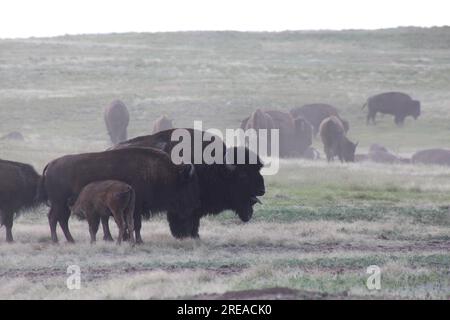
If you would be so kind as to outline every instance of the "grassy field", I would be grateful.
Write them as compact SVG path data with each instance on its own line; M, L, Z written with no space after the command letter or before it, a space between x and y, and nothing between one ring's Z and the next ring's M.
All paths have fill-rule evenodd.
M375 31L255 33L215 32L72 36L44 39L0 40L0 135L14 130L24 133L25 142L0 141L0 158L32 163L39 172L48 161L63 154L105 149L109 144L102 117L103 107L116 97L124 100L131 113L129 137L150 133L153 120L164 113L175 119L176 126L192 126L194 120L203 120L204 127L235 128L245 116L258 107L286 110L309 102L326 102L336 105L350 122L350 138L361 143L358 152L365 153L370 144L376 142L406 156L419 149L450 146L450 28L420 29L405 28ZM201 240L175 240L171 236L164 216L154 217L143 225L144 245L133 247L101 242L89 245L87 223L71 219L71 226L77 244L51 245L45 207L24 213L16 219L13 231L16 242L10 246L4 242L4 228L0 229L0 298L198 298L237 297L244 289L248 297L327 298L450 298L450 168L366 163L348 164L285 160L276 176L266 176L267 192L249 224L243 224L230 212L202 220ZM422 116L416 121L409 119L403 128L396 128L391 117L380 118L378 126L365 127L365 113L361 108L368 96L387 90L405 91L422 101ZM66 267L73 264L81 266L81 290L68 290L66 286ZM381 268L381 289L371 291L366 288L366 268L375 264ZM320 141L314 141L315 146L321 150ZM266 288L280 288L271 293Z

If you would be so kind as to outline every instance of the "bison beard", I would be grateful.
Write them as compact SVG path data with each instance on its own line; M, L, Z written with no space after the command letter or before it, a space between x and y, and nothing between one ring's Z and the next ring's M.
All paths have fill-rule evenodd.
M33 167L27 164L12 161L0 160L0 226L4 225L6 229L6 239L9 243L13 241L12 230L14 214L24 210L29 209L40 204L42 200L36 197L36 193L37 187L40 177Z
M189 222L194 210L198 205L198 183L193 165L174 165L166 153L150 148L130 148L125 149L65 156L50 162L44 170L42 182L39 187L40 193L50 202L49 223L51 231L52 241L57 242L56 226L58 221L68 242L74 242L68 227L68 220L70 216L70 211L67 205L68 199L75 197L79 194L83 187L92 182L104 180L118 180L129 184L136 192L134 217L136 242L142 242L140 232L142 215L166 211L173 234L177 237L185 237L190 235L192 227ZM172 227L175 221L179 222L176 227Z
M192 228L190 235L193 237L200 237L198 232L201 217L211 214L215 215L227 210L231 210L235 212L242 221L246 222L251 219L253 212L253 205L259 201L256 197L264 195L265 191L264 180L260 172L262 164L259 158L257 164L248 164L250 151L245 147L246 160L245 164L238 164L234 165L224 164L207 164L203 162L199 164L194 164L196 173L198 178L200 197L200 205L194 212L193 217L182 217L173 215L169 215L169 223L173 234L175 235L181 230ZM177 129L171 129L152 135L138 137L121 143L113 148L120 149L139 146L140 147L151 147L160 149L171 155L172 149L180 142L176 141L171 141L172 132ZM203 142L202 151L209 145L210 141L204 141L203 137L206 132L199 132ZM192 143L191 157L191 162L194 163L194 144ZM186 129L189 133L193 142L194 133L194 129ZM227 152L226 146L222 142L224 156ZM234 148L234 155L236 155L239 148ZM213 139L220 139L216 135Z

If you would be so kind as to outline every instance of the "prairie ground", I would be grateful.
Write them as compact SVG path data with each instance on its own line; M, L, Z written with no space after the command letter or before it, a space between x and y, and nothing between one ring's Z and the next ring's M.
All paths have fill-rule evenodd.
M245 116L258 107L286 110L310 102L326 102L336 105L350 122L350 139L360 142L358 152L364 153L372 142L380 143L405 156L425 147L450 147L450 28L418 29L405 28L377 31L254 33L214 32L72 36L43 39L0 40L0 134L20 130L26 141L0 141L0 158L31 163L40 172L48 161L64 154L106 149L109 145L102 117L102 108L115 98L123 99L130 109L129 137L150 133L152 121L165 112L178 126L192 126L194 120L203 120L204 128L236 128ZM441 167L366 163L344 164L321 161L283 160L278 175L266 177L266 193L250 222L244 225L230 212L201 220L200 240L176 240L171 236L164 215L154 217L143 225L144 245L133 247L102 242L100 230L96 245L89 244L87 222L71 219L70 225L77 244L51 244L45 206L23 213L16 219L13 231L16 243L9 245L4 242L4 229L0 227L0 299L171 298L194 298L239 297L239 292L251 293L253 298L450 298L450 168ZM416 121L409 119L403 128L396 128L389 116L381 117L377 126L366 127L363 104L369 95L390 90L406 91L422 102L422 116ZM66 285L68 265L79 265L81 272L81 290L69 290ZM366 270L373 264L381 269L381 290L368 290ZM321 150L320 142L316 139L313 144Z

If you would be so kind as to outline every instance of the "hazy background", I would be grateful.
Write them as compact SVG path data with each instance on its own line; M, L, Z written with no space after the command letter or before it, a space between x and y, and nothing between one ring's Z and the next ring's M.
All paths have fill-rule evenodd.
M206 30L215 29L256 30L374 28L404 25L426 26L448 24L445 1L379 1L366 4L360 1L268 2L229 1L221 4L210 1L165 2L157 5L134 1L86 1L68 2L43 0L39 1L0 1L0 38L35 36L28 39L0 39L0 135L19 130L25 137L24 141L0 140L0 158L31 163L40 173L47 162L65 154L106 149L110 144L103 120L103 108L114 99L123 99L130 111L129 137L148 134L155 119L163 113L173 118L175 126L192 126L194 120L203 120L205 128L237 128L241 120L257 108L286 110L306 103L321 102L334 104L350 123L349 138L360 143L356 152L366 152L371 143L377 142L405 156L425 147L450 147L450 27L428 28L410 27L360 31L206 32L143 33L125 31ZM0 298L45 298L70 299L220 297L223 292L281 287L293 290L281 295L249 291L245 298L432 298L449 299L450 285L450 167L403 164L392 165L367 162L342 164L290 159L282 160L279 174L265 178L267 192L258 204L251 222L243 224L230 212L201 220L200 240L177 240L172 237L164 216L154 217L143 224L143 245L134 247L104 243L99 232L97 245L90 245L86 221L71 219L70 226L77 244L51 244L45 206L23 213L15 222L13 230L16 242L10 245L4 244L4 228L0 228ZM391 116L378 117L378 126L366 126L363 105L369 95L391 90L403 91L422 102L422 114L417 121L408 118L403 128L396 127ZM366 286L366 267L376 264L382 269L382 290L370 292ZM79 264L82 272L82 289L70 291L66 288L67 265ZM68 33L109 33L49 37ZM316 138L313 145L323 153L320 141ZM117 230L112 222L114 237Z

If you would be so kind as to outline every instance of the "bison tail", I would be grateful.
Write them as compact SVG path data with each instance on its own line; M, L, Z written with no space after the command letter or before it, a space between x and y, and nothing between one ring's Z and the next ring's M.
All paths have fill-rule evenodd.
M46 173L48 166L48 164L47 164L43 171L42 175L39 180L38 183L35 199L35 202L38 203L43 203L48 201L48 196L45 187L45 179Z

